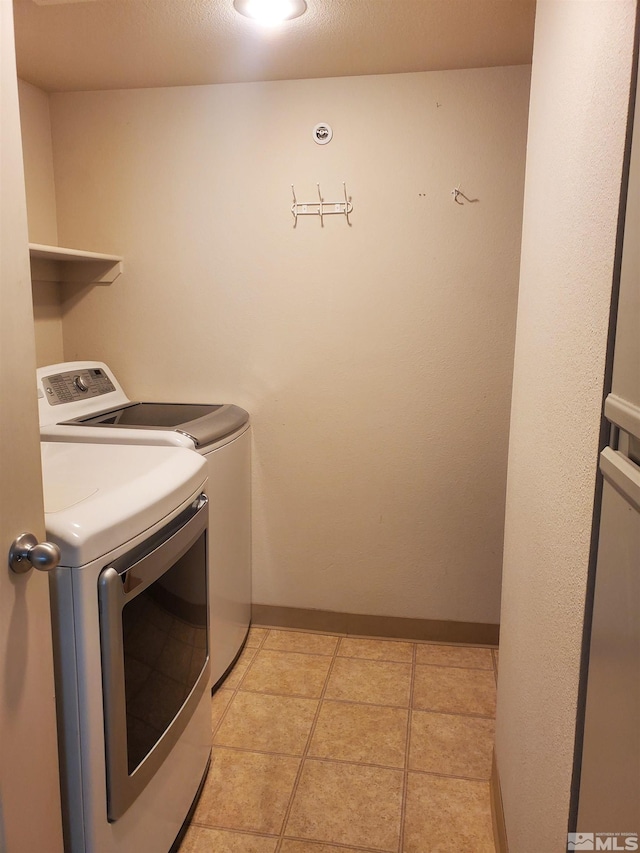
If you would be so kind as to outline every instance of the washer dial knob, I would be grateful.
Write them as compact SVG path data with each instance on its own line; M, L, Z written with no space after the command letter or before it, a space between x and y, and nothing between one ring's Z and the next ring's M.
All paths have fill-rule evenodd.
M80 392L85 393L89 390L88 385L81 375L76 375L73 380L74 385Z

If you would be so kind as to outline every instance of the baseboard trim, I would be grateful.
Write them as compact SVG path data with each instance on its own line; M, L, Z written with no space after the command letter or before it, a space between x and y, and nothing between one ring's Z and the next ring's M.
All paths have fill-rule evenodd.
M274 627L294 628L352 635L475 645L497 646L499 638L499 625L490 624L432 620L344 613L329 611L258 604L252 604L252 624Z
M496 853L508 853L508 846L500 782L496 759L495 750L493 752L491 779L490 780L490 796L494 841Z

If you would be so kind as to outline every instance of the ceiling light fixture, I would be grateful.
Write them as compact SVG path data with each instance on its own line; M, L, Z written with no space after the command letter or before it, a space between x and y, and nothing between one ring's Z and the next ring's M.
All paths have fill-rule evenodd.
M266 25L275 25L300 16L306 11L307 7L305 0L233 0L233 4L237 12Z

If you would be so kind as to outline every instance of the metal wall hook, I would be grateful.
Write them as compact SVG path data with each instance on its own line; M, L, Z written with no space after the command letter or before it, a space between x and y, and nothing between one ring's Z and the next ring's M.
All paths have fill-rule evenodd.
M459 205L464 206L464 201L459 200L462 199L469 203L475 203L479 201L478 197L473 199L467 197L460 189L460 184L451 191L453 197L453 201Z
M352 204L350 202L348 195L347 196L346 184L347 183L343 182L343 189L345 202L344 203L345 207L344 211L347 223L351 228L351 223L349 217L350 213L353 208Z
M294 228L297 226L298 216L307 215L316 215L320 217L321 227L324 227L324 216L332 214L339 214L344 215L350 227L351 223L349 216L354 208L351 200L347 193L346 186L346 182L343 182L344 201L334 202L325 201L319 183L317 183L318 202L298 202L296 197L294 185L291 185L293 200L291 211L294 218Z

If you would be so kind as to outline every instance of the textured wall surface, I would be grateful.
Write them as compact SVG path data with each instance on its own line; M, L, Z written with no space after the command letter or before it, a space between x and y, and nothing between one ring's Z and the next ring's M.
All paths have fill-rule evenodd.
M505 535L500 667L496 746L510 849L516 853L565 852L575 727L576 705L607 334L634 31L634 2L538 2L533 63L521 267L510 440Z
M498 622L507 443L521 224L529 71L527 67L338 79L53 95L51 101L60 242L125 255L125 273L113 286L69 295L64 307L65 358L100 358L110 363L130 394L144 398L237 402L251 412L254 424L254 599L259 603L374 614L491 623ZM290 184L301 201L314 201L318 181L327 200L340 200L343 180L353 198L353 227L341 217L301 218L293 229ZM334 140L326 146L315 145L310 131L319 120L333 124ZM477 203L454 204L450 191L458 184Z
M374 0L312 0L305 13L282 26L266 27L237 13L229 0L127 0L123 2L81 2L65 0L24 1L15 3L18 75L49 92L146 88L276 80L289 80L531 64L535 0L508 2L501 0Z
M57 226L55 188L49 102L49 95L31 84L18 80L18 87L24 161L25 165L25 183L28 211L29 237L31 242L55 245L57 241Z
M22 80L18 84L29 233L30 242L54 245L58 243L55 189L49 103L48 94ZM62 312L59 286L54 283L37 282L33 288L33 304L35 325L37 366L61 361L63 351L62 334Z

